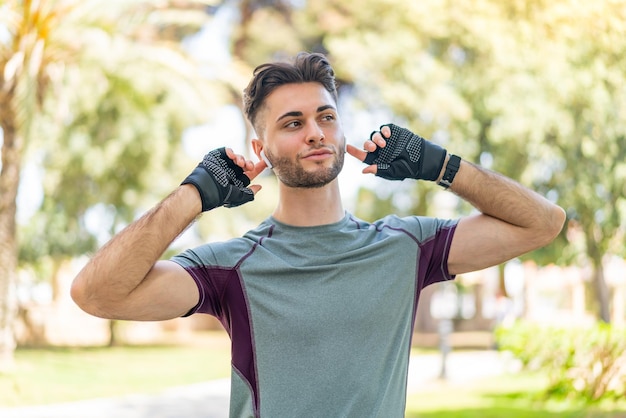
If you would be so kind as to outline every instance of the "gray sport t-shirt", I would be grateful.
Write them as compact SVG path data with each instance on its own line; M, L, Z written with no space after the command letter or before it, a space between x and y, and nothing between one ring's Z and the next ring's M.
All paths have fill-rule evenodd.
M175 256L173 260L185 268L197 283L201 299L190 313L207 313L217 317L230 335L232 342L231 417L359 417L404 417L407 375L412 332L420 290L432 283L452 279L447 268L447 257L457 221L422 217L386 217L371 224L347 214L339 223L313 227L295 227L283 224L270 217L242 237L223 242L203 245Z

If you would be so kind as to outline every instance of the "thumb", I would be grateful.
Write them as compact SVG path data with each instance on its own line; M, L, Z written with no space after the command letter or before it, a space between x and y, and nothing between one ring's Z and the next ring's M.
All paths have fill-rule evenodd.
M349 144L346 147L346 152L363 163L369 153L365 150L359 149ZM367 174L371 173L372 175L377 173L377 164L373 164L368 166L362 170L362 173Z
M362 171L363 174L377 174L377 165L375 164L371 165L370 165L364 169Z

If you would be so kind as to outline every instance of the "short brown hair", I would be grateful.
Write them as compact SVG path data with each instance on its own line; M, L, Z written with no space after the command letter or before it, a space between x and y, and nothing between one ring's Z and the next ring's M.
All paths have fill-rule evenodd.
M334 71L328 60L323 54L315 53L300 52L294 59L292 63L284 62L265 63L255 68L252 79L244 91L243 101L245 114L256 131L257 115L265 100L271 92L282 85L294 83L317 82L323 85L326 90L330 92L336 104L337 101L337 88Z

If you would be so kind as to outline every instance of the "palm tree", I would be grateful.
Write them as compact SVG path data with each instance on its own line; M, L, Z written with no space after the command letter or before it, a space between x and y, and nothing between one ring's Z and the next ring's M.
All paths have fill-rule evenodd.
M51 28L58 17L55 10L51 10L45 2L17 1L5 1L0 4L0 28L3 32L3 38L0 44L0 113L0 125L3 134L2 153L2 168L0 172L0 370L6 369L12 362L12 355L15 345L12 326L16 309L15 291L17 260L16 227L16 201L22 157L36 107L40 104L50 79L46 68L54 58L54 48L48 45L51 40Z
M131 104L123 109L150 117L153 103L161 104L161 128L173 134L180 132L183 118L193 113L186 106L198 103L198 93L203 91L193 64L180 53L176 37L185 33L184 29L167 32L165 44L162 17L169 4L135 1L102 2L95 0L0 0L0 124L2 136L0 183L0 372L12 367L15 344L13 329L17 306L15 290L17 280L18 248L16 237L16 199L26 150L34 146L46 146L48 152L56 147L58 155L76 156L68 147L63 154L58 154L61 143L81 129L91 146L100 141L99 146L107 140L103 136L101 117L105 114L110 127L128 120L117 108L125 94ZM42 210L49 210L51 196L66 200L54 210L74 210L67 217L78 216L86 210L86 205L71 203L78 201L81 190L74 186L73 194L52 189ZM88 164L82 164L83 171L68 171L60 185L64 187L80 176L95 184L107 179L89 177ZM45 118L55 121L54 128L42 133L39 122ZM119 201L120 188L113 188L106 197L114 204ZM154 131L147 130L132 137L138 141L146 142ZM88 97L81 93L86 87L101 92ZM172 105L174 92L182 103ZM148 156L142 164L155 165ZM161 80L155 89L149 83L155 80ZM77 159L67 158L66 164L76 163ZM153 158L163 158L163 154L155 153ZM53 167L63 173L63 167ZM176 85L170 91L167 85ZM188 103L191 96L196 102Z

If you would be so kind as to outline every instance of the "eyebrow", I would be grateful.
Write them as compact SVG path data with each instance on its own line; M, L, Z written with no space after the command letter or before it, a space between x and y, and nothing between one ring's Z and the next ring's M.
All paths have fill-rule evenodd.
M285 118L292 117L299 117L303 115L304 114L300 111L290 111L280 116L276 121L277 122ZM336 108L332 105L329 104L318 107L316 111L318 113L322 112L328 109L331 109L336 111Z

